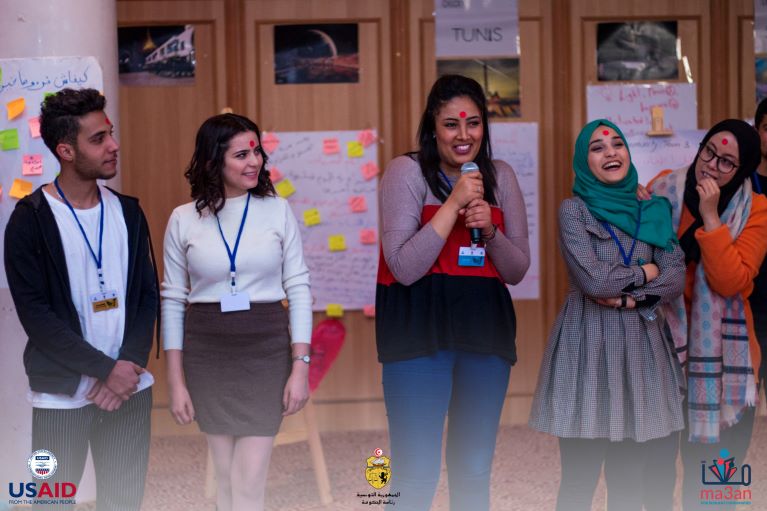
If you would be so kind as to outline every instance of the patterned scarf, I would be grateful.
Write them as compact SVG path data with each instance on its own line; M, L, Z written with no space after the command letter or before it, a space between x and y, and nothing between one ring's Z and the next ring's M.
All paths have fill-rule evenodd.
M663 306L664 314L671 331L681 364L687 364L690 442L718 443L721 428L731 426L738 422L747 406L756 406L756 389L743 299L739 293L732 297L722 297L710 289L706 279L703 264L698 263L696 268L690 318L688 322L683 295ZM674 229L678 230L684 204L683 199L687 169L683 168L655 180L652 192L668 198L671 204ZM750 214L752 190L750 181L746 180L729 202L721 217L734 239L742 232Z

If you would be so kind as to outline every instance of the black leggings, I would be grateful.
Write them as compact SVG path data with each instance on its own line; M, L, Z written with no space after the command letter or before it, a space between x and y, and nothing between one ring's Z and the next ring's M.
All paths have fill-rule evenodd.
M675 448L677 433L670 436L645 442L636 442L628 439L620 442L612 442L606 439L559 438L562 473L556 511L591 511L593 494L601 472L603 461L607 490L607 508L611 511L641 511L643 492L642 475L647 464L653 464L655 460L648 453Z

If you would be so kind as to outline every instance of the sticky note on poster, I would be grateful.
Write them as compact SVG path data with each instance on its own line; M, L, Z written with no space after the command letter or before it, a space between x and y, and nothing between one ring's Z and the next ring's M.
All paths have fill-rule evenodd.
M266 133L262 138L261 143L262 147L268 154L272 154L275 151L279 144L279 140L277 136L272 133Z
M40 133L40 121L39 117L36 117L28 119L28 124L31 138L40 138L41 134Z
M363 311L363 315L367 317L375 317L375 305L371 304L369 305L364 305L362 311Z
M22 161L22 175L28 176L33 175L43 175L43 162L42 155L38 154L32 154L30 155L24 155Z
M374 143L377 137L373 134L372 130L367 129L360 132L357 139L364 147L368 147Z
M323 139L323 153L327 155L336 154L340 153L340 146L339 142L337 138Z
M331 252L344 251L346 250L346 243L344 235L332 235L328 236L328 247Z
M350 210L355 213L367 212L367 205L366 200L364 196L360 195L361 196L354 196L350 197L349 202Z
M280 170L274 167L269 169L269 176L272 183L276 183L283 179L285 177L284 176Z
M360 142L356 141L348 141L347 144L347 154L349 158L360 158L364 156L364 150L363 146Z
M9 195L10 196L17 199L21 199L32 193L33 189L33 183L22 179L14 179Z
M321 218L319 210L314 208L303 211L303 219L306 226L312 226L317 225L321 223Z
M275 185L275 188L279 196L286 198L290 196L296 192L295 188L291 181L287 179L284 179Z
M364 163L361 168L361 172L365 180L369 180L373 178L379 174L379 170L378 165L372 162Z
M14 119L21 115L25 108L25 98L21 97L10 101L6 103L7 115L7 119L10 120Z
M338 318L343 317L344 313L342 305L338 304L329 303L326 307L326 315L330 317L334 317Z
M359 234L360 238L360 243L365 245L376 244L377 242L377 234L376 229L371 228L367 229L361 229Z
M0 148L4 151L15 150L19 148L19 138L17 129L13 128L15 129L0 130Z

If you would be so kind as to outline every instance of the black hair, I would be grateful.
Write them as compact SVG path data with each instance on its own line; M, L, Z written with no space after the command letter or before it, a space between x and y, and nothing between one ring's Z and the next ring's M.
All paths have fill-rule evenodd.
M428 185L434 196L444 202L450 192L447 184L439 177L440 161L436 140L436 117L443 105L454 98L464 96L473 101L481 113L483 129L483 135L476 161L483 179L484 197L489 204L497 205L495 191L497 186L496 171L492 161L492 155L486 99L483 89L475 80L461 75L445 75L436 80L428 96L426 106L421 118L417 136L419 149L416 153L410 153L416 156Z
M265 169L268 157L261 144L261 133L257 125L246 117L231 113L212 116L202 124L197 133L194 153L184 174L191 186L191 196L195 203L196 210L200 213L206 208L217 214L225 205L225 189L222 175L225 154L233 137L244 132L255 132L259 142L258 150L263 159L256 186L248 192L260 197L277 195L269 176L269 172Z
M62 142L75 145L80 128L79 118L89 113L103 111L106 104L106 99L97 89L76 89L65 88L55 94L49 96L41 103L40 126L40 134L45 144L58 160L60 159L56 151L57 145Z
M759 126L762 122L766 114L767 116L767 98L763 98L757 107L754 118L754 128L758 130Z

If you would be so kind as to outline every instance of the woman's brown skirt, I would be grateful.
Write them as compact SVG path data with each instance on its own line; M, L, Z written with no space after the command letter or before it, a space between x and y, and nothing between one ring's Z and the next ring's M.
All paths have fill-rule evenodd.
M280 426L283 409L282 401L284 389L291 369L291 354L287 312L280 302L270 303L251 303L251 310L221 313L219 303L192 303L186 311L185 322L183 366L187 385L200 429L206 433L239 436L275 436Z

